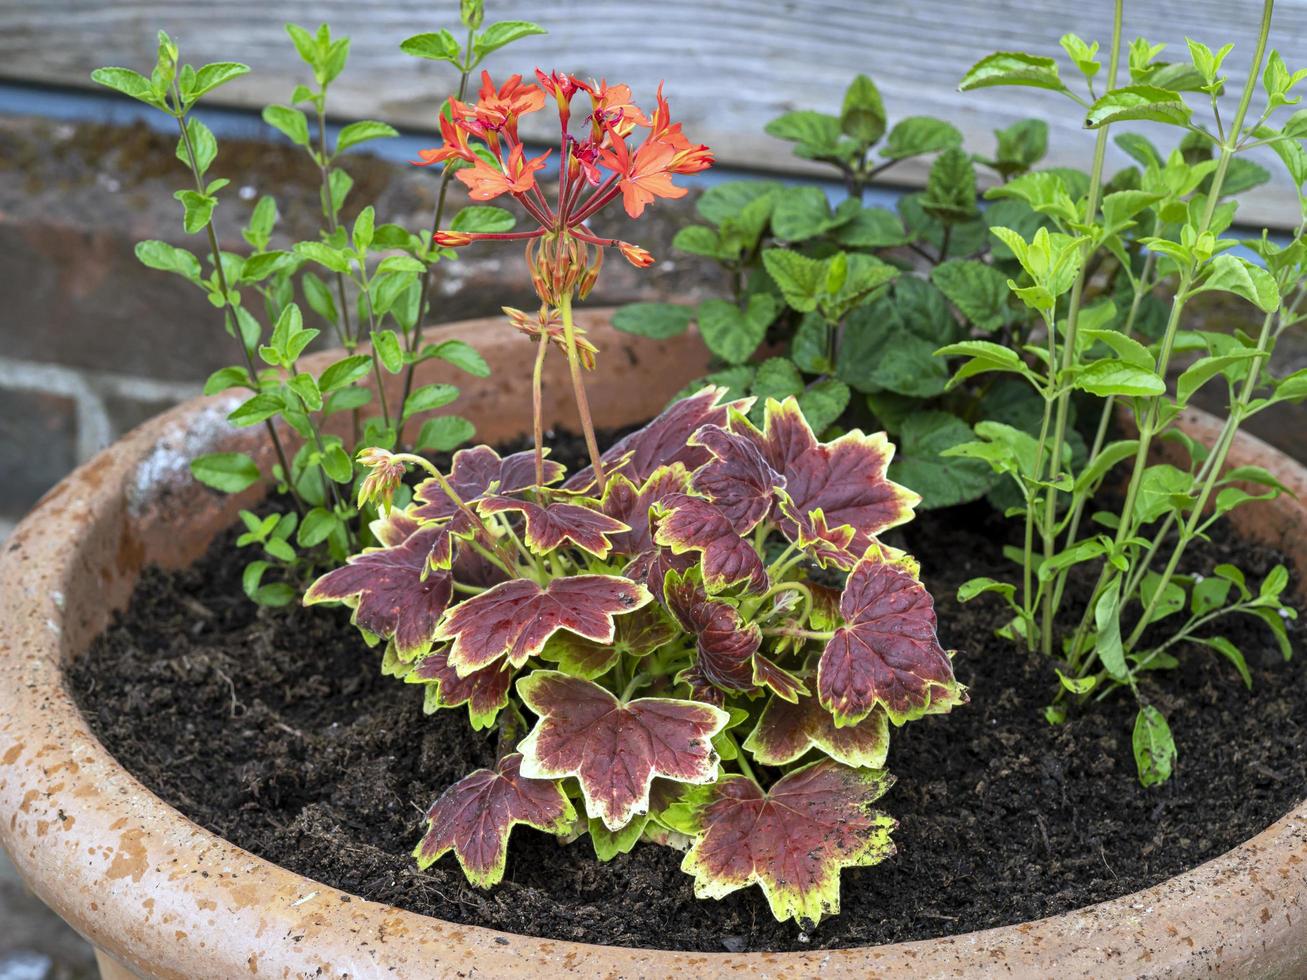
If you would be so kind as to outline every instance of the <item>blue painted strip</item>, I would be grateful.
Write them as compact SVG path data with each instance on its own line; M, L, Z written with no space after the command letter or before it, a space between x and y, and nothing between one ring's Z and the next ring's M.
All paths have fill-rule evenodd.
M0 116L42 116L49 119L73 122L95 122L123 125L141 122L162 133L175 132L175 121L155 109L131 99L108 92L38 86L0 81ZM193 113L219 137L289 143L284 136L268 125L252 110L203 106ZM804 176L782 175L740 168L714 167L709 170L680 177L686 186L706 187L738 179L772 179L787 185L821 186L834 206L848 196L841 182ZM364 152L394 163L408 163L417 157L417 150L439 144L438 137L403 130L398 138L375 140L349 152ZM863 196L865 205L894 209L905 190L887 185L869 186ZM1243 237L1260 237L1261 229L1235 225L1232 232ZM1260 264L1261 260L1249 249L1239 244L1230 252ZM557 173L557 152L551 154L545 173ZM334 141L342 124L328 124L329 140ZM1289 236L1276 232L1271 239L1286 246ZM545 146L528 146L532 153L544 152Z

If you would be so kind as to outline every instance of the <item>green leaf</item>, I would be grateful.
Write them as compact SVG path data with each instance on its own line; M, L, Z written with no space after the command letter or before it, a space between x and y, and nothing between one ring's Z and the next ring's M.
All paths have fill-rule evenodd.
M1139 709L1133 731L1132 744L1141 785L1146 787L1162 783L1170 778L1177 753L1171 732L1164 716L1153 705L1144 705Z
M777 302L770 294L756 293L749 297L747 310L742 311L732 301L713 299L701 302L696 311L701 335L711 351L729 364L739 364L748 359L762 341L768 327L777 314Z
M502 233L511 231L517 222L512 213L499 207L480 205L473 205L461 209L454 217L450 225L451 230L472 233Z
M1211 270L1203 282L1204 289L1213 289L1234 293L1251 302L1264 312L1274 312L1279 306L1279 296L1275 278L1264 269L1236 256L1224 254L1212 259Z
M228 366L213 372L206 381L202 393L209 396L217 394L235 387L245 387L253 390L255 386L248 372L244 367Z
M772 229L777 238L790 242L802 242L827 232L847 222L858 207L857 202L849 202L853 207L843 207L832 213L825 191L818 187L805 186L793 188L778 197L772 212Z
M617 831L609 831L601 819L592 817L588 819L589 832L596 858L601 862L608 862L620 854L628 853L639 841L650 819L649 814L639 814Z
M248 73L250 69L248 65L232 62L218 62L205 65L198 70L187 94L189 101L193 101L235 78Z
M184 215L183 224L187 233L194 234L204 229L209 222L217 203L217 198L191 190L183 190L175 193L174 197L184 205Z
M90 76L94 82L136 99L161 108L165 107L162 99L157 96L149 79L137 72L130 69L118 67L103 67L93 71Z
M923 509L952 506L981 498L987 493L994 481L990 466L982 460L948 458L940 455L943 451L975 439L973 431L964 421L949 413L940 411L916 412L905 419L898 435L898 453L891 464L890 478L921 494Z
M207 172L216 156L218 148L216 138L210 129L197 118L191 117L187 123L187 137L179 137L176 152L177 159L189 167L191 162L187 149L187 138L195 156L195 165L202 177Z
M1216 636L1205 638L1197 638L1199 642L1219 652L1234 665L1247 689L1251 690L1253 686L1253 680L1245 658L1240 649L1224 636Z
M418 34L405 39L400 46L401 51L409 55L430 60L450 62L455 64L459 61L461 53L460 45L451 32L443 29L439 32Z
M986 332L992 332L1005 324L1009 317L1007 276L985 263L974 260L951 259L942 263L931 270L930 279L959 310L977 327Z
M964 136L956 127L942 120L924 116L915 116L902 119L891 129L885 145L880 152L886 159L897 160L962 146Z
M300 373L289 379L288 385L291 389L300 399L307 411L317 411L321 409L323 404L322 396L315 380L310 374Z
M348 356L334 363L324 370L319 379L319 388L324 395L345 387L366 376L371 368L371 356L360 354Z
M1165 382L1153 372L1117 358L1106 358L1089 363L1075 378L1074 387L1099 396L1150 397L1164 394L1166 390Z
M1026 86L1066 92L1066 87L1060 79L1056 62L1052 58L1032 55L1021 52L996 52L983 58L969 69L959 84L959 89L965 91L994 86Z
M340 518L330 511L320 507L315 507L308 512L299 526L296 535L297 542L301 547L312 548L326 540L339 529L344 528Z
M350 273L350 261L347 255L327 244L320 242L306 242L298 242L294 247L295 253L326 268L331 271L346 274Z
M799 394L797 398L798 404L813 431L817 433L821 433L840 418L852 397L848 386L839 380L827 378L816 382Z
M1188 124L1191 111L1179 93L1152 85L1133 85L1111 90L1097 100L1088 110L1085 122L1086 128L1096 128L1113 123L1132 120L1157 122L1181 126Z
M985 162L1006 178L1026 171L1045 156L1047 151L1048 133L1048 123L1038 119L1025 119L1003 129L995 130L996 148L994 159Z
M353 462L339 443L333 443L327 447L322 457L321 464L323 470L330 479L339 484L351 483L353 476Z
M757 368L752 386L752 392L762 405L769 398L781 400L792 395L797 396L804 390L804 384L798 370L792 362L784 358L777 357L766 360Z
M909 240L899 216L886 208L872 207L860 209L852 213L851 219L839 224L831 233L833 238L842 245L854 248L869 248L874 249L894 247L906 244Z
M854 311L848 319L837 355L836 372L838 377L860 392L888 391L920 398L933 397L944 391L948 381L948 366L944 358L936 356L937 342L919 336L899 324L888 328L873 312L880 304L869 304Z
M1147 468L1140 479L1135 506L1135 518L1142 524L1148 524L1164 515L1177 510L1193 486L1195 481L1189 474L1169 464L1155 464Z
M475 426L468 420L456 415L447 415L427 420L422 426L414 448L418 450L432 450L438 452L450 452L475 436Z
M323 281L311 272L305 272L301 278L301 284L307 301L311 309L330 323L334 325L340 321L333 294Z
M1191 364L1180 376L1177 382L1176 404L1183 408L1190 399L1207 381L1231 367L1242 364L1261 355L1255 349L1248 349L1243 351L1221 356L1205 356Z
M409 255L392 255L382 260L377 267L376 274L381 275L392 273L406 273L421 274L426 271L426 266L419 260Z
M728 259L734 257L734 253L725 249L717 231L706 226L698 225L689 225L678 230L672 241L673 248L686 253L716 259Z
M524 37L547 34L545 29L531 22L523 21L504 21L491 24L485 31L476 36L473 42L473 51L479 61L488 54Z
M278 217L276 202L272 196L264 195L253 210L249 221L242 234L246 241L258 252L266 249Z
M976 217L979 213L976 206L976 180L974 168L970 156L959 148L954 147L943 151L936 159L928 175L925 193L920 202L922 209L929 215L945 223L968 221Z
M234 452L225 452L199 456L190 462L190 471L195 478L204 485L228 494L240 493L259 480L260 474L258 467L250 456L244 453Z
M811 312L817 308L818 299L825 291L827 279L827 268L826 263L784 248L771 248L763 251L762 256L766 270L781 291L787 303L798 312Z
M262 118L269 125L276 129L297 145L308 148L310 139L307 118L301 110L283 105L269 105L262 111Z
M456 400L459 394L458 387L450 384L434 383L419 388L412 392L406 400L403 407L402 417L405 421L414 415L440 408Z
M1097 634L1096 647L1100 660L1108 674L1117 680L1124 680L1128 674L1120 630L1120 579L1113 579L1109 587L1103 591L1094 607L1094 615Z
M774 181L760 180L736 180L713 185L705 190L696 204L696 209L703 218L718 226L731 219L738 218L745 209L759 200L781 190L783 186Z
M246 259L241 270L240 279L241 283L255 283L260 282L294 263L294 258L289 252L274 250L253 255Z
M371 338L374 350L381 364L391 374L399 373L404 367L403 351L399 340L394 331L390 330L371 331Z
M612 323L618 331L660 340L683 334L694 317L694 308L667 303L631 303L621 307L613 314Z
M199 282L202 270L199 260L189 251L158 240L147 240L136 243L135 252L138 261L149 268L175 273L193 282Z
M367 120L350 123L342 128L337 138L335 151L339 153L364 142L382 138L391 138L400 136L398 131L391 126L383 122Z
M877 141L884 133L886 125L886 114L882 98L876 86L868 76L859 73L845 91L839 122L841 131L860 144L869 146Z
M332 208L335 213L339 213L353 185L353 179L345 169L335 169L331 171L329 186Z
M247 427L264 421L281 413L285 407L281 397L268 393L258 393L249 399L230 413L227 418L235 427Z
M479 352L463 340L451 339L423 349L420 359L436 358L451 364L468 374L481 378L490 376L490 367Z
M764 131L773 137L798 144L795 152L802 156L817 158L832 156L836 153L840 134L840 120L834 116L807 110L799 110L786 113L764 125Z
M355 221L352 229L351 240L355 250L361 253L366 252L371 245L373 238L375 226L375 210L370 204L360 212Z
M1075 695L1081 695L1089 693L1095 687L1097 679L1095 675L1073 678L1064 674L1061 670L1054 669L1063 688Z

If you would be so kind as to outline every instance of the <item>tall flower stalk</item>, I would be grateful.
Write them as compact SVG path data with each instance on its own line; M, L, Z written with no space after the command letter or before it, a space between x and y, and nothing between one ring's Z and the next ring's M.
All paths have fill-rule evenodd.
M575 322L573 301L585 299L596 283L606 248L616 248L634 267L645 268L654 261L650 252L626 241L597 236L588 225L592 217L620 196L629 216L637 219L655 198L680 198L687 190L672 183L673 175L694 173L710 167L714 159L707 146L691 144L672 120L660 87L654 112L647 116L632 100L630 86L582 81L564 73L535 71L540 85L526 83L516 74L497 87L486 71L475 105L451 97L438 119L444 145L420 152L420 165L444 164L467 188L473 201L489 201L509 194L538 226L528 231L474 233L442 228L433 234L436 245L459 248L480 240L524 242L531 281L542 307L535 329L528 330L538 342L561 341L595 478L602 487L606 475L584 386L583 367L593 367L593 347L586 351L583 331ZM559 177L557 195L552 205L536 180L552 150L530 158L517 130L520 118L545 107L546 95L553 96L559 119ZM533 376L537 471L543 467L542 426L539 389L543 350ZM571 132L572 104L578 93L584 93L591 104L576 136ZM645 137L638 144L631 138L642 129ZM520 328L526 319L511 315ZM549 329L555 318L561 331Z

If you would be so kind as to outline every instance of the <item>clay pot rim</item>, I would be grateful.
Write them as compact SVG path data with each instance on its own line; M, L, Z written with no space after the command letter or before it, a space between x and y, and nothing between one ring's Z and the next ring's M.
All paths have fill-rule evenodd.
M994 962L1021 973L1099 976L1113 969L1187 973L1213 964L1286 975L1307 963L1307 801L1251 840L1212 861L1142 891L1052 917L965 934L884 946L785 953L699 953L590 945L529 937L447 922L362 899L285 870L199 827L137 782L97 741L63 686L64 595L31 585L33 560L48 583L64 582L82 552L81 538L114 530L100 526L106 507L100 489L134 474L167 435L188 430L215 409L215 399L197 398L145 424L61 481L15 530L0 556L0 814L0 842L37 893L99 948L151 976L184 976L200 962L212 976L236 969L260 975L306 972L426 976L472 965L496 977L614 970L624 976L719 975L740 970L848 976L901 969L920 976L953 975ZM1231 460L1235 466L1255 458L1307 501L1307 468L1250 436L1240 434ZM1269 506L1275 524L1307 534L1307 505L1286 497ZM1201 412L1187 412L1184 427L1198 438L1210 437L1219 423ZM434 330L435 335L469 336L481 323L465 321ZM93 828L85 840L72 828L77 821Z

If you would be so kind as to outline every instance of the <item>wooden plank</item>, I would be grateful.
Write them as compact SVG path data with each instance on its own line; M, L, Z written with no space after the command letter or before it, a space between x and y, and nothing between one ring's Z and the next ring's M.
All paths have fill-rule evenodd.
M1056 44L1066 30L1105 42L1110 35L1111 3L1060 0L715 0L488 0L492 19L533 19L550 29L550 35L528 39L488 59L494 75L541 65L631 82L640 100L665 78L674 113L691 135L712 145L724 164L790 173L812 169L761 130L765 122L791 107L836 111L844 87L855 72L868 72L880 86L892 119L918 114L939 115L962 128L973 151L989 152L993 129L1034 114L1051 121L1050 164L1087 167L1093 136L1081 130L1079 109L1054 93L1031 89L994 89L959 94L955 83L975 60L994 49L1057 53L1067 79L1078 77ZM1 0L0 5L0 76L47 83L86 84L89 70L103 63L145 67L153 61L154 29L167 28L193 62L238 58L255 68L253 75L221 90L227 104L255 107L285 98L304 73L282 29L285 20L313 26L324 19L353 38L351 64L331 93L337 115L382 118L406 127L429 128L436 106L453 85L450 67L403 56L397 43L413 33L452 25L453 0L76 0ZM1235 91L1246 75L1261 6L1254 0L1137 0L1126 5L1126 36L1167 42L1175 58L1185 58L1185 33L1211 44L1235 42L1227 67ZM1273 183L1246 196L1239 221L1285 227L1297 223L1297 201L1278 161L1263 150L1255 157L1273 173ZM1294 68L1307 59L1307 0L1280 0L1271 39ZM903 164L886 175L899 182L920 183L923 168ZM523 130L531 138L553 136L546 123L534 121ZM1141 125L1165 146L1175 133ZM1123 165L1127 158L1113 147L1111 165Z

